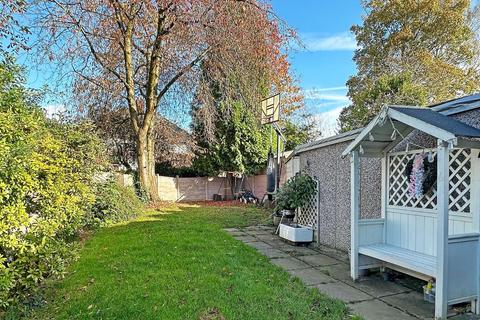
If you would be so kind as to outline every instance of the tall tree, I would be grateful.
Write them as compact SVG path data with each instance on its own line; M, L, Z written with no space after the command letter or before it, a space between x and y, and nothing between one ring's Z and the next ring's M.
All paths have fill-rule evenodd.
M303 114L291 119L282 121L281 127L282 133L286 139L285 150L293 150L298 146L305 143L312 141L319 138L321 132L318 130L317 125L311 118L311 115L303 115Z
M26 24L22 22L21 16L25 13L27 6L26 0L2 0L0 3L0 53L4 54L7 51L16 51L19 49L27 49L26 43L29 30Z
M471 9L471 0L415 0L395 1L363 0L362 4L366 12L362 25L354 25L351 30L355 35L359 47L354 56L358 71L357 75L351 77L347 83L349 89L348 94L353 103L342 115L340 123L343 130L364 126L383 103L433 103L443 101L464 94L470 93L480 88L480 71L474 60L479 41L473 29L476 17ZM386 90L385 94L377 94L376 101L372 101L371 92L382 88ZM423 92L412 100L411 90ZM384 87L389 83L391 88ZM399 81L403 83L399 87Z
M194 91L201 92L203 101L211 101L207 90L203 92L197 89L201 71L198 66L208 55L208 62L204 65L212 79L218 82L222 90L228 88L223 86L225 75L235 75L238 84L236 91L245 96L261 96L248 83L242 72L246 68L253 68L263 73L269 88L282 87L282 77L288 73L288 64L281 49L291 33L271 14L270 6L256 0L130 0L126 1L91 0L87 1L65 0L42 0L35 5L39 34L37 38L43 52L47 52L50 59L69 63L67 69L75 71L77 90L87 92L90 97L101 96L118 108L128 108L131 128L134 132L140 183L152 196L156 196L154 151L155 147L154 126L156 113L172 107L180 100L192 97Z
M205 125L200 121L196 120L193 127L198 146L197 157L194 161L193 166L196 171L201 175L215 175L222 171L232 171L252 174L265 167L269 145L269 128L265 127L260 124L260 119L254 111L238 101L233 101L229 103L225 102L218 105L219 110L217 118L214 122L215 130L213 139L208 140L205 131Z
M402 105L425 105L427 102L427 91L424 86L415 83L411 75L407 73L403 73L398 75L384 75L380 77L375 81L367 85L360 91L351 97L353 104L343 109L339 117L339 125L341 133L365 126L368 122L378 114L383 105L387 104Z

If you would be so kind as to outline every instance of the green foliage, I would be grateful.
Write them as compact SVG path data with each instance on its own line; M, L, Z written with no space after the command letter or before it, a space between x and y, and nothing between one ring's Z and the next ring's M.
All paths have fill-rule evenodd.
M362 4L366 12L362 25L353 25L352 30L359 46L354 57L359 72L347 82L349 90L348 94L354 105L339 118L342 131L360 127L369 121L381 104L406 103L418 104L435 103L447 100L460 95L474 92L480 88L480 74L477 66L479 42L474 30L474 25L478 23L479 14L474 14L470 0L416 0L394 1L363 0ZM372 103L371 96L375 95L376 90L384 91ZM385 83L392 83L385 88Z
M61 275L68 260L74 256L72 240L84 224L95 197L90 187L93 175L103 165L103 151L101 142L94 133L93 127L88 123L62 124L46 119L42 110L35 105L35 96L23 87L21 72L11 61L0 62L0 309L16 302L30 302L45 277Z
M108 179L107 181L97 183L95 193L95 201L92 208L92 212L91 216L93 225L103 225L128 220L137 216L142 211L142 203L137 196L133 188L120 185L115 179Z
M316 187L316 183L313 178L306 174L299 173L293 177L288 180L279 190L275 198L276 204L276 210L292 210L306 205L308 201L315 192Z
M353 98L353 104L342 110L339 119L340 127L340 131L344 132L363 127L371 121L378 113L383 106L387 104L408 105L425 105L427 102L427 93L424 87L414 82L410 73L404 73L399 75L386 75L382 76L375 82L366 87L362 91L357 93Z
M220 107L219 113L215 125L215 141L211 143L207 141L199 141L199 145L204 148L204 153L199 155L192 165L200 175L213 175L217 174L221 171L234 171L246 173L254 173L265 167L269 145L269 128L260 124L259 118L255 116L254 112L241 103L237 101L230 103L223 103ZM200 138L201 134L197 131L196 135Z
M299 123L292 121L282 121L282 133L287 141L285 146L285 150L293 150L295 147L313 140L318 137L318 132L316 132L315 126L314 122L303 121ZM307 119L301 119L304 120L309 120Z

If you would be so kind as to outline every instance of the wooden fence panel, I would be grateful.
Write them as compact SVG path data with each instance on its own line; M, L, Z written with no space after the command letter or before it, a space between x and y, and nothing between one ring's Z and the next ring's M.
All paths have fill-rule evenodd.
M177 201L179 197L179 194L177 186L177 178L172 177L158 176L157 174L157 186L158 190L157 190L160 200L165 201Z
M157 176L158 192L159 198L163 201L206 201L213 200L213 195L217 194L231 198L231 191L229 185L224 177L202 177L188 178L180 177L180 178L161 176ZM267 179L266 175L257 175L255 176L247 176L244 180L244 189L252 191L257 198L262 199L266 191L266 187ZM120 184L127 186L133 186L133 176L126 174L116 174L117 179Z

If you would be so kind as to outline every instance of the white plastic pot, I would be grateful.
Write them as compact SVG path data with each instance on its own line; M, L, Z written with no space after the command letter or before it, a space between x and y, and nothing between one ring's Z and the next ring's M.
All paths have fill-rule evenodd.
M312 229L308 227L299 226L293 226L282 224L280 224L279 237L283 238L292 242L312 242L313 240L313 231Z

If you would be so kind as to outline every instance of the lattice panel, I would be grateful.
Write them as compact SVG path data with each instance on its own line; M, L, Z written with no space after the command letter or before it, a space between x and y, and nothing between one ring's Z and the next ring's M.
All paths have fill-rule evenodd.
M388 180L389 186L389 205L407 207L430 209L436 209L437 194L436 191L436 184L421 197L417 199L409 195L408 188L409 178L405 175L405 171L407 164L420 151L410 151L412 152L396 153L389 156ZM467 213L470 212L470 183L471 163L470 158L471 153L470 149L454 149L450 152L449 163L449 182L450 186L449 191L449 207L450 211ZM436 156L436 150L432 149L433 156Z
M470 212L470 191L471 169L471 149L455 149L450 153L449 192L449 210L457 212L463 212L467 213Z
M300 207L296 216L296 222L304 226L311 226L313 230L317 230L318 212L318 201L319 183L320 182L316 181L316 191L311 197L307 205L301 208Z

